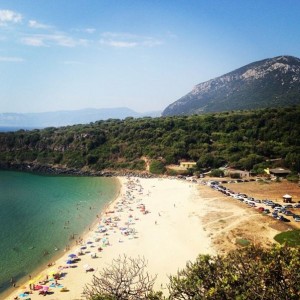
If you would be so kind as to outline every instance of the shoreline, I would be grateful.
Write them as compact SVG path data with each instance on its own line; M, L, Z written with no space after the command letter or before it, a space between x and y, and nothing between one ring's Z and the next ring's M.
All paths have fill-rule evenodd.
M40 274L45 273L46 270L48 270L47 264L61 260L61 258L69 252L76 247L76 238L66 241L66 244L64 248L60 248L54 256L36 268L31 272L30 271L30 276L33 278L39 277ZM11 295L16 293L16 290L20 290L20 288L26 286L30 280L28 278L28 274L17 280L17 288L11 287L8 288L0 294L3 299L11 299ZM115 182L116 186L116 192L112 199L107 203L103 206L99 214L105 211L119 196L121 192L121 188L122 186L118 177L114 177ZM76 233L77 236L83 238L89 235L90 231L97 225L97 219L95 214L95 217L88 227L84 228L80 233ZM15 172L23 172L17 170ZM38 173L34 174L42 175ZM46 175L51 175L50 173ZM15 170L10 170L13 171Z
M120 255L126 254L130 257L144 256L148 262L148 272L153 276L157 274L155 288L165 287L168 280L168 275L176 273L178 268L184 268L187 261L195 259L199 253L216 254L210 244L210 239L201 228L201 219L192 215L193 211L202 203L198 201L198 191L195 184L174 179L147 179L118 177L121 187L116 198L104 208L96 221L95 226L82 237L88 250L83 256L78 256L82 260L73 268L63 269L68 274L59 282L70 291L62 293L57 288L50 288L55 293L49 298L54 299L80 299L83 286L91 281L93 274L97 274L102 267L108 265L112 260ZM120 217L120 226L127 223L127 228L136 233L125 235L115 227L110 227L107 232L108 245L104 246L102 253L94 250L100 245L93 241L90 248L87 243L97 231L99 224L103 224L105 218L110 218ZM40 274L46 277L46 273L59 267L65 265L65 261L69 254L77 251L75 244L70 250L66 252L49 268L45 268ZM4 299L12 299L23 292L22 286L10 294ZM93 267L95 272L85 272L83 266L88 264ZM38 291L28 295L32 300L39 299ZM148 212L144 214L138 207L141 204L145 205ZM90 254L91 251L96 252L97 258L92 258ZM169 254L173 249L174 254L171 259ZM197 226L197 233L191 230ZM25 285L28 291L29 280ZM178 224L178 219L184 223ZM159 257L154 253L161 253ZM170 242L169 235L173 237ZM99 235L102 239L105 235Z
M147 272L152 276L157 275L154 287L156 291L160 290L167 295L168 276L176 274L179 269L183 269L188 261L194 261L199 254L222 255L239 246L236 242L238 238L252 240L254 243L258 241L267 246L276 243L272 238L279 231L272 226L277 222L270 218L260 215L256 210L250 209L210 188L193 182L171 178L157 178L117 177L121 185L117 197L105 206L94 223L94 227L83 236L84 243L79 246L84 246L83 255L78 256L81 260L71 266L65 264L70 253L79 253L76 244L56 261L55 265L43 270L44 278L46 273L64 267L59 271L67 274L59 280L60 288L54 287L49 290L55 293L48 296L50 300L56 300L83 299L81 295L85 285L91 282L93 275L98 275L103 268L111 265L112 260L124 255L131 258L143 257L148 261ZM10 294L5 300L10 300L25 290L19 289ZM29 295L31 300L40 299L37 291ZM86 272L85 265L92 267L94 271ZM61 288L67 288L67 292L61 292ZM92 258L92 253L96 253L96 258ZM103 251L96 251L101 247ZM44 283L49 285L51 281Z
M125 169L116 170L106 169L99 171L88 169L82 170L84 169L79 169L73 168L57 165L46 165L30 162L26 162L22 163L0 163L0 171L10 171L27 172L40 175L68 176L81 176L104 177L121 177L126 176L144 178L157 178L157 176L146 171L129 170Z

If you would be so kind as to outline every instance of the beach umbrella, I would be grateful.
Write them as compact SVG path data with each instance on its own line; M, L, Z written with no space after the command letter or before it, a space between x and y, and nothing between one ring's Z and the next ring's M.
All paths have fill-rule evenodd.
M86 270L88 270L90 268L89 264L86 264L82 267Z
M43 288L42 288L44 292L47 292L49 290L49 286L43 286Z
M71 260L67 260L66 263L68 264L72 264L74 262Z
M24 298L30 296L26 293L21 293L23 294L19 294L19 297Z
M39 290L43 288L42 287L41 285L35 285L35 290Z
M71 253L73 254L69 254L68 257L72 258L76 258L77 256L78 255Z

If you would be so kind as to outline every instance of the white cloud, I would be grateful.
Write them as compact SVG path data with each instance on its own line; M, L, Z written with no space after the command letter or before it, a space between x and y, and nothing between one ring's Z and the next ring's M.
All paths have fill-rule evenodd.
M94 33L95 31L96 33L96 29L94 28L87 28L85 29L84 30L84 31L90 34Z
M21 39L21 42L26 45L31 46L39 47L46 46L46 44L44 42L43 38L42 38L38 36L32 36L30 37L25 37Z
M50 28L50 26L40 23L35 20L30 20L29 19L28 24L30 28L41 29L46 29Z
M137 35L129 33L106 32L105 32L101 34L102 38L101 40L100 38L100 44L113 47L122 48L131 48L140 46L145 47L152 47L157 46L162 44L162 41L159 40L152 37L142 36Z
M133 39L142 38L137 35L131 33L127 33L111 32L103 32L101 35L102 37L107 38L111 38L128 39Z
M22 15L13 11L9 10L0 10L0 26L4 26L8 24L9 23L18 23L22 21Z
M137 46L138 44L135 42L118 41L114 40L106 40L102 39L101 41L100 39L100 44L108 46L110 46L118 48L132 48Z
M88 41L84 39L75 39L63 33L55 33L53 34L40 34L30 35L22 38L22 43L29 46L42 47L56 45L64 47L84 46L88 45Z
M24 59L19 57L8 57L0 56L0 62L14 62L19 63L24 61Z

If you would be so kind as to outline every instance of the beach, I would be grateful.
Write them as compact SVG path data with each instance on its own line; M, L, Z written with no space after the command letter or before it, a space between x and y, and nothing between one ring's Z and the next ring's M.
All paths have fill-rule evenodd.
M121 190L118 197L100 214L95 217L95 226L88 232L69 250L51 266L46 268L36 277L19 287L9 296L4 299L13 299L18 296L22 299L40 299L39 291L46 285L51 293L47 295L47 299L83 299L81 294L85 285L91 282L93 275L97 275L102 268L110 265L113 259L125 254L130 258L144 257L148 263L147 270L151 276L157 276L153 289L167 292L168 275L175 275L178 269L183 269L188 261L194 261L199 254L209 254L213 255L224 252L227 246L234 246L236 236L230 237L229 233L234 234L234 230L240 229L239 234L243 237L243 228L248 230L255 229L250 234L260 236L260 240L270 244L274 235L280 231L265 225L258 225L264 228L259 233L249 222L255 224L261 217L257 212L253 211L250 216L245 209L233 200L225 197L205 186L184 180L161 178L153 178L149 179L118 177L121 184ZM42 288L27 295L23 291L30 292L29 284L40 285ZM52 275L56 273L61 274L56 281ZM75 257L74 261L71 254Z

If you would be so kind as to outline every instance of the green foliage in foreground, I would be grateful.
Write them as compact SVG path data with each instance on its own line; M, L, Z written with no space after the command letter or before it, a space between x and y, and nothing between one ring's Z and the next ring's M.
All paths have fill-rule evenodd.
M295 230L291 231L283 232L281 233L276 235L274 238L277 242L281 244L285 244L292 247L299 246L300 246L300 230Z
M170 277L168 286L169 294L168 298L163 297L161 293L153 291L152 287L139 294L132 297L127 293L126 295L115 293L116 288L111 289L111 293L107 293L107 289L99 289L100 285L89 287L89 290L98 291L95 293L85 294L87 300L128 300L145 299L160 300L164 299L175 300L244 300L252 299L275 300L281 299L295 300L300 298L300 274L299 270L300 266L300 248L291 248L284 246L277 245L270 249L263 249L254 245L246 247L231 252L226 256L220 256L200 255L195 262L189 262L183 270L178 271L177 275ZM120 280L118 275L115 282L110 282L111 287L116 287L119 280ZM137 284L134 280L127 281L129 286ZM129 279L137 273L130 273ZM106 282L105 278L100 278L105 284ZM112 265L111 271L115 270Z
M169 285L170 299L200 299L215 300L234 299L238 300L247 299L299 299L300 295L300 284L299 286L300 274L299 272L300 262L299 258L300 252L299 248L294 249L285 247L275 246L271 249L262 249L254 246L250 246L232 252L226 257L203 255L199 256L196 262L187 264L186 268L178 272L177 276L171 276Z
M300 171L300 105L294 107L265 109L253 111L228 112L202 115L134 119L130 118L123 120L112 119L84 125L77 125L58 128L51 127L41 130L26 131L22 130L12 133L0 133L0 164L11 163L26 163L30 162L43 165L54 165L80 169L85 168L96 171L106 169L121 169L142 170L147 167L141 157L163 161L168 165L183 159L196 161L198 170L215 169L226 164L237 168L251 170L258 172L267 167L277 166L288 167L296 173ZM272 162L273 157L278 160Z

